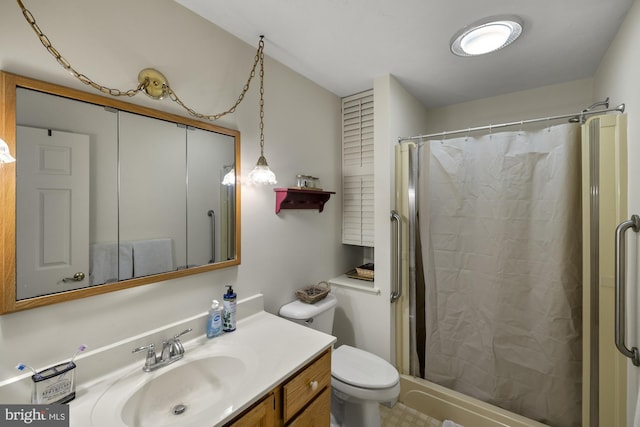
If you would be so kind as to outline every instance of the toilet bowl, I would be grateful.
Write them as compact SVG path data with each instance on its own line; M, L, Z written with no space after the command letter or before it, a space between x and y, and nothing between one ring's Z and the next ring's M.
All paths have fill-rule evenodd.
M331 407L331 427L377 427L381 425L379 410L380 403L392 406L396 401L400 393L399 375L396 369L385 360L369 352L347 345L341 345L332 352L331 384L332 388ZM331 333L337 298L330 293L326 298L313 304L308 304L301 301L294 301L282 306L279 313L281 317L326 333Z
M345 427L377 427L381 426L379 410L379 404L383 403L392 406L396 402L400 392L399 375L396 369L385 360L371 353L346 345L342 345L332 352L332 411L337 425Z

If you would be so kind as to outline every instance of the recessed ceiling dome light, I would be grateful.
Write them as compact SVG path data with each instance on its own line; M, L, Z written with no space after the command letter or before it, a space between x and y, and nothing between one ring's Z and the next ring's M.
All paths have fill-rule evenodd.
M514 42L522 34L522 20L513 16L501 16L497 17L486 18L460 30L451 40L451 50L455 55L462 56L475 56L484 54L499 50Z

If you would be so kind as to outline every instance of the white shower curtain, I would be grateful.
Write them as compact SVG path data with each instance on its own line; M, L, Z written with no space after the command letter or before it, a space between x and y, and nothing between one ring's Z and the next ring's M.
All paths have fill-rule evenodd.
M424 377L434 382L555 427L581 426L581 235L580 192L580 129L578 125L565 124L530 132L521 131L496 133L477 138L468 137L423 143L419 163L424 166L420 175L419 218L425 288Z

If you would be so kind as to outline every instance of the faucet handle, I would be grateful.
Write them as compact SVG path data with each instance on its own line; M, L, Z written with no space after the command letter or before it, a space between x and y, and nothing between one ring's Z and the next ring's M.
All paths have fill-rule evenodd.
M175 340L179 338L181 336L192 331L192 328L189 328L175 335L173 339Z
M132 352L132 353L136 353L144 350L155 351L155 346L152 342L151 344L133 349Z
M179 341L179 337L187 333L192 331L192 327L187 329L175 335L173 339L170 342L170 356L174 356L184 354L184 348L180 340Z
M179 355L184 354L184 348L182 344L179 339L174 339L171 344L169 351L170 351L170 355L171 357Z
M172 339L163 340L162 345L161 360L167 360L175 356L184 354L184 348L179 338L181 336L187 333L192 331L192 328L189 328L175 335Z
M155 346L152 342L151 344L133 349L131 353L136 353L147 349L147 352L144 369L147 372L151 366L157 363L157 359L155 351Z

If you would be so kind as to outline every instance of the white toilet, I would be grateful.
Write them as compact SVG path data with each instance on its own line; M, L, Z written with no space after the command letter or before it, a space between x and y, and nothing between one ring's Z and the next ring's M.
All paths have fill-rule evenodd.
M371 353L344 344L332 352L332 379L331 422L332 426L353 427L377 427L381 425L379 410L379 403L393 405L396 401L400 391L399 374L393 366L383 359ZM334 295L330 294L325 298L313 304L309 304L296 300L281 307L279 313L281 317L326 333L332 333L334 315L337 300Z

